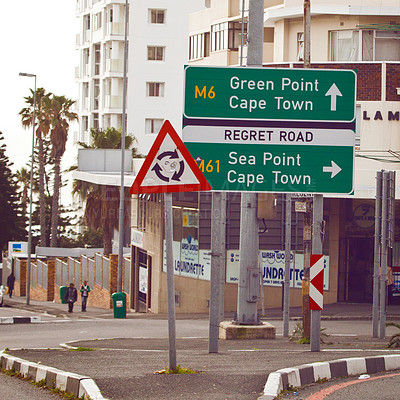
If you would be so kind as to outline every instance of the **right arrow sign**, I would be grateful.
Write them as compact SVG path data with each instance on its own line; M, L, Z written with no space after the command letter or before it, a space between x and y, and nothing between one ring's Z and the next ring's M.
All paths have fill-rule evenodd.
M334 178L342 169L333 161L331 161L331 166L324 166L323 168L323 172L330 172L331 174L331 178Z

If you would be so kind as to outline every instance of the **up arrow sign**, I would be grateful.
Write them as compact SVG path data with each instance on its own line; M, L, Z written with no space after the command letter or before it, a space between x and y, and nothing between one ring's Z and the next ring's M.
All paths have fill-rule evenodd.
M332 178L338 174L342 169L333 161L331 161L331 166L324 166L323 168L323 172L330 172L331 174L331 178Z
M331 111L336 111L336 97L338 96L342 96L342 94L338 88L335 83L333 83L329 90L326 92L325 96L331 96Z

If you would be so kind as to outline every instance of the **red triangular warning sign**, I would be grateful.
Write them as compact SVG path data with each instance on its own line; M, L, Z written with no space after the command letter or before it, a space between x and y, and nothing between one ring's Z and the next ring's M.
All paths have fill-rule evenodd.
M130 190L130 194L151 193L162 193L177 192L200 191L212 190L210 186L203 174L170 122L166 120L163 125L140 170Z

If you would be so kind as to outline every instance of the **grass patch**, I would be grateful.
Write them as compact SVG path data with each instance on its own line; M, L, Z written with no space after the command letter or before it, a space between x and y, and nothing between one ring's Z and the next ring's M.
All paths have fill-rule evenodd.
M69 351L94 351L94 349L93 348L81 347L80 346L78 347L69 349Z
M176 368L172 369L168 367L164 368L164 369L159 371L155 371L154 374L198 374L202 372L200 371L193 370L189 368L182 367L179 365L177 365Z

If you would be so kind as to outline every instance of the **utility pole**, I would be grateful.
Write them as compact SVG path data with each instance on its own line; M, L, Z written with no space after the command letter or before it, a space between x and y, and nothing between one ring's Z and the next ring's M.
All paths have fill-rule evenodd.
M378 339L379 315L379 278L380 274L381 252L381 238L382 204L382 189L383 171L377 171L376 182L376 189L375 212L375 225L374 248L374 262L373 285L373 311L372 315L373 331L373 337Z
M387 277L388 237L387 233L388 223L388 204L389 182L389 178L390 174L388 170L383 172L382 193L382 208L381 231L381 247L380 280L380 332L379 336L381 340L385 338L386 324L386 301L387 281Z
M290 296L290 278L291 256L291 194L287 193L286 195L285 226L285 261L284 284L284 300L283 323L283 336L288 338L289 334L289 318Z
M259 324L257 309L260 288L259 279L260 270L258 266L259 239L258 234L257 207L257 194L253 193L241 192L241 219L240 242L240 267L238 287L238 299L237 318L235 322L242 325L254 325ZM264 0L249 0L248 39L247 65L250 67L261 67L263 59L263 42L264 20Z
M209 353L218 353L219 325L221 321L221 307L223 310L223 296L224 292L221 283L221 278L225 269L225 256L224 258L225 248L226 208L226 194L222 192L212 192L212 208L211 231L211 264L210 307L209 336Z
M312 208L312 199L306 198L306 212L304 216L303 229L303 252L304 256L302 290L302 306L303 328L303 338L310 337L310 324L309 296L310 274L310 264L311 244L312 234L311 236ZM310 67L310 0L304 0L304 17L303 15L304 33L303 41L304 49L304 57L303 66L305 69Z
M323 220L323 194L317 194L314 196L313 207L313 221L312 244L312 254L323 254L323 237L324 233ZM311 332L310 337L311 351L314 352L320 351L320 340L321 318L321 310L311 310Z

